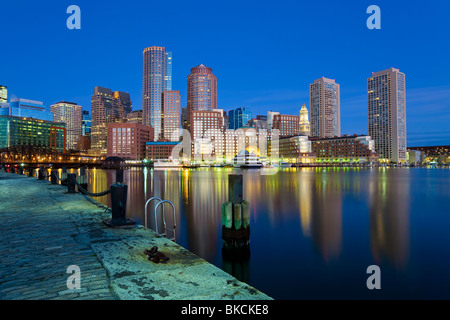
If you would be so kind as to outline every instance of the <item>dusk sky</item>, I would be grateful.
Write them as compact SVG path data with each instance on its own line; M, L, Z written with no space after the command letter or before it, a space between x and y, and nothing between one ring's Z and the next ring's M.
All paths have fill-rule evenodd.
M268 110L297 115L303 102L309 107L309 84L323 76L336 80L341 85L341 134L367 134L367 78L374 72L394 67L406 74L406 89L408 146L429 145L450 145L450 22L450 2L445 0L415 1L356 0L352 1L251 1L219 0L201 1L152 1L77 0L39 1L2 1L0 5L1 54L0 84L8 87L9 98L15 97L43 101L46 106L64 100L78 103L90 111L90 98L96 85L130 93L134 110L142 109L142 51L147 46L163 46L173 53L173 89L181 91L181 106L186 107L186 80L191 68L201 64L211 67L218 80L218 107L226 110L242 106L250 108L253 115L266 114ZM370 30L366 27L367 7L374 4L381 8L381 30ZM66 8L71 5L78 5L81 10L81 30L68 30Z

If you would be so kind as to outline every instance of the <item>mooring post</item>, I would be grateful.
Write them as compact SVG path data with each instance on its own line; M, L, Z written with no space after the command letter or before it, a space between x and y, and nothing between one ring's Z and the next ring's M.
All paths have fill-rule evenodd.
M54 169L52 169L51 172L51 184L57 184L58 176L58 171Z
M38 174L38 180L44 180L44 169L42 165L39 167Z
M33 174L34 168L30 167L28 167L28 177L33 177Z
M116 183L123 183L123 178L124 174L123 173L123 169L116 169Z
M23 168L22 167L18 167L18 173L19 175L23 175Z
M111 199L112 219L104 220L104 223L110 227L115 227L133 225L136 223L132 220L126 218L127 194L128 185L124 184L117 183L110 186L111 194Z
M63 166L61 176L61 184L63 185L67 185L67 167L65 166Z
M76 193L75 189L76 181L76 174L68 174L67 177L67 183L68 191L67 193L71 194Z

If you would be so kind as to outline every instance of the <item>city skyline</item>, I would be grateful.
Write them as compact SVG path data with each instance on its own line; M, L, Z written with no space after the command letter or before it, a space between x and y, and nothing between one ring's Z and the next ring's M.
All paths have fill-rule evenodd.
M449 5L441 0L436 7L419 8L401 1L395 5L383 0L377 3L382 9L382 30L368 30L365 24L368 15L364 12L370 3L355 3L346 7L345 18L339 15L344 11L338 4L328 3L324 6L287 2L294 10L287 11L263 1L256 9L244 2L237 13L233 10L235 2L207 7L201 1L190 4L177 3L173 10L173 26L166 29L156 26L163 19L158 17L147 25L137 22L149 4L139 4L135 6L121 6L101 7L104 12L94 17L90 12L97 11L99 5L79 0L83 20L81 30L68 30L65 26L65 3L58 6L44 2L39 8L31 2L27 6L5 3L5 9L12 12L0 22L6 31L4 40L9 44L7 52L2 52L2 58L11 61L5 65L0 85L8 86L8 96L43 101L46 107L63 100L75 102L89 110L91 89L96 86L117 88L130 93L134 110L142 109L142 50L147 46L160 45L170 49L174 56L172 87L180 91L182 108L186 107L186 78L192 65L204 64L212 68L218 79L218 107L227 110L242 106L249 108L253 115L266 114L268 110L275 110L283 114L297 115L304 102L310 110L308 84L322 76L334 79L341 85L341 134L368 134L366 79L370 73L393 67L401 70L409 77L406 91L408 132L408 146L449 144L450 132L446 125L450 120L449 105L450 88L446 75L450 68L448 61L449 47L440 40L447 33L442 26L436 27L436 21L442 18ZM138 26L142 27L117 50L102 52L101 58L94 50L83 52L87 45L101 46L105 40L100 39L98 44L92 43L98 31L117 32L123 36ZM305 50L312 36L308 31L314 30L315 36L324 36L332 26L337 34L331 44L338 48L333 60L325 61L321 52L325 45L314 39L313 49ZM21 51L25 46L37 44L31 37L38 31L43 29L51 35L46 39L42 39L42 50L29 60L24 60ZM198 36L209 36L208 41L190 44L184 38L205 21L213 23L209 29L199 29ZM204 13L199 21L183 29L177 28L187 22L181 12L199 12ZM123 13L131 14L130 25L115 26L110 22ZM57 42L61 48L79 46L77 50L55 57L51 50ZM15 24L9 17L20 11L24 17L21 27L12 29ZM71 75L65 82L58 81L56 76L63 66ZM218 9L232 18L233 24L226 24L223 18L213 14ZM35 30L29 30L38 18L30 19L37 11L42 24ZM408 21L420 14L425 17L412 26ZM287 37L295 37L297 44L287 41ZM245 75L240 79L235 77L236 72ZM255 17L247 17L251 9ZM389 45L390 50L384 50L384 45ZM279 33L281 29L286 30L284 35ZM439 50L428 50L437 46ZM158 11L159 4L153 4ZM417 47L418 42L425 45Z

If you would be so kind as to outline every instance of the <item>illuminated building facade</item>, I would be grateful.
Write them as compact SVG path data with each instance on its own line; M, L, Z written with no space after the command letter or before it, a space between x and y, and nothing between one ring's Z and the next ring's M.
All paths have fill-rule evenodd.
M299 116L289 115L275 114L277 115L273 115L272 125L272 129L278 129L279 131L280 138L285 137L295 136L300 134L299 129Z
M154 136L154 131L152 127L136 123L109 123L107 126L107 156L117 156L126 160L141 160L145 159L146 153L146 143L149 141L153 141Z
M372 73L372 77L367 79L368 115L368 128L369 134L375 141L375 146L381 161L392 161L396 163L402 163L406 162L407 143L406 120L405 74L394 68L390 68L379 72Z
M143 124L143 111L141 110L134 110L136 111L131 111L128 115L127 113L126 122L129 123L138 123Z
M175 90L173 91L165 91L162 93L161 106L161 134L160 138L164 140L171 141L179 141L180 137L181 115L180 92Z
M149 160L166 160L170 159L172 152L173 148L181 142L163 141L159 141L155 142L153 141L149 141L151 142L146 142L146 159Z
M251 119L252 117L251 111L248 108L242 107L239 108L230 110L228 113L228 128L231 129L237 129L246 126Z
M310 86L310 120L311 136L323 138L339 136L341 135L340 121L340 85L336 83L334 79L330 79L323 77L316 80Z
M81 106L71 102L62 101L54 104L50 108L53 115L53 122L66 123L67 141L66 145L68 150L76 150L78 140L82 133L82 108Z
M375 144L373 139L369 136L360 136L355 135L351 136L346 136L330 138L310 138L312 145L312 151L316 154L317 162L331 163L352 162L373 162L378 160L378 155L375 150Z
M310 136L311 134L309 118L309 114L308 110L305 105L304 102L300 111L300 121L299 126L300 135L306 136Z
M92 129L91 132L91 148L101 154L106 154L107 150L107 124L124 121L124 116L131 110L132 106L130 97L128 93L118 91L112 92L111 89L100 87L95 87L94 92L91 98Z
M212 69L201 64L199 66L192 68L190 73L187 78L187 120L189 131L192 124L192 112L197 111L210 111L217 108L217 77L212 73Z
M66 148L66 124L31 118L27 118L11 116L4 116L0 115L0 148L3 148L17 146L29 146L50 148L59 152L65 152Z
M223 110L219 109L209 111L205 110L196 110L191 113L191 129L192 153L194 156L205 157L209 156L213 157L222 158L224 153L224 139ZM209 139L211 145L210 149L206 149L204 145L208 141L204 139ZM204 150L211 150L211 152L207 152Z
M154 139L159 139L161 132L161 100L163 91L172 91L172 52L166 52L165 47L152 46L144 49L143 54L143 124L150 125L155 129Z

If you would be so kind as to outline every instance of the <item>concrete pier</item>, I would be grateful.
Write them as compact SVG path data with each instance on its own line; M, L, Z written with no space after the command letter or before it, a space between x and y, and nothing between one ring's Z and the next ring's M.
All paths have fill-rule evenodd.
M102 221L111 217L111 212L95 201L79 193L68 195L66 187L16 174L0 172L0 193L2 197L0 204L0 254L2 261L0 268L0 300L27 299L51 300L55 299L70 300L120 299L129 300L271 300L269 296L242 282L166 238L158 238L152 230L147 230L141 226L117 228L108 228ZM67 280L72 275L67 273L67 268L73 264L80 268L81 289L68 289ZM166 264L149 262L143 251L157 245L159 251L170 258Z

